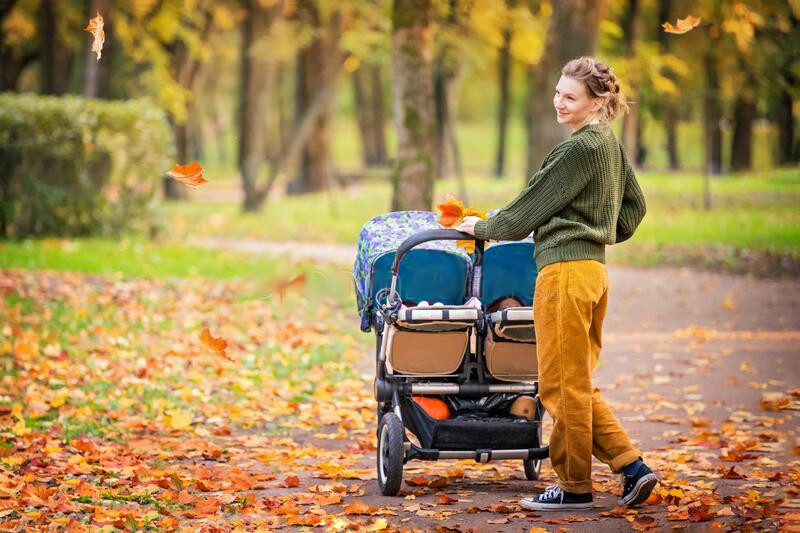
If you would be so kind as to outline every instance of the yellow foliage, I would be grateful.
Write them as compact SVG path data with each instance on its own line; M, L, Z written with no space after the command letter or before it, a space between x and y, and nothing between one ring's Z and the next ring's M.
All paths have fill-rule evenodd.
M18 8L13 8L2 23L2 43L7 46L11 47L15 47L20 45L29 38L33 37L36 32L36 25L31 16L22 9Z

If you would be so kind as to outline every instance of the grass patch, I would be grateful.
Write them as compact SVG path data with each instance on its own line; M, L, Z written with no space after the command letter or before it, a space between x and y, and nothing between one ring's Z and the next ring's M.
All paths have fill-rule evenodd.
M800 178L795 169L780 169L770 171L711 178L711 210L703 210L703 175L691 173L640 172L639 179L648 201L648 213L633 240L640 245L651 246L675 245L704 246L725 246L775 253L800 254ZM391 191L386 181L368 180L341 191L285 198L269 203L262 214L241 214L236 204L188 203L167 204L166 208L176 240L202 235L230 238L258 238L270 240L293 240L355 244L361 225L370 218L389 210ZM469 177L468 184L470 203L476 207L487 210L503 206L512 200L522 187L522 180ZM437 201L458 190L455 180L442 180L436 183L435 194Z
M157 243L139 239L127 239L119 242L107 239L91 239L71 240L43 239L17 242L8 241L0 242L0 269L11 268L61 270L124 277L151 278L184 278L226 280L233 279L243 280L243 291L236 296L243 299L281 300L276 287L297 276L305 275L305 283L292 291L306 297L329 298L339 305L351 305L354 297L350 269L341 266L323 265L293 261L283 257L272 257L187 246L177 243ZM85 307L83 317L63 316L67 305L54 303L50 306L53 314L53 324L60 324L66 335L84 327L86 322L95 322L108 315L109 306L95 305ZM5 297L8 305L21 306L23 314L31 313L31 302L13 295ZM158 309L162 302L144 299L144 303L150 308Z

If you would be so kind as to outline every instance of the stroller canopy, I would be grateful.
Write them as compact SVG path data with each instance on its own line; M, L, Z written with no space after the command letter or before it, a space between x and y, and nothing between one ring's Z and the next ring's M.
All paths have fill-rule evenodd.
M435 213L427 211L400 211L377 216L364 224L358 237L358 249L353 272L358 307L362 320L362 329L371 319L371 312L376 308L375 295L380 289L391 286L391 268L396 251L405 239L424 230L441 229ZM398 291L403 300L415 303L423 300L451 305L463 304L471 262L470 256L453 241L440 240L422 243L403 256L398 277Z

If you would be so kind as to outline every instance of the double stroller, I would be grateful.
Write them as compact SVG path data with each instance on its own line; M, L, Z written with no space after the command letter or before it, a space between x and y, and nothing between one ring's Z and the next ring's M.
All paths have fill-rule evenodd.
M435 213L424 211L401 211L378 216L365 223L360 233L354 275L362 332L376 331L376 371L374 386L378 420L377 477L382 494L389 496L399 493L404 465L408 460L473 459L478 462L520 459L527 479L538 479L541 461L548 456L548 448L541 445L543 407L538 398L537 365L532 303L536 274L533 239L492 244L484 249L485 241L475 240L474 252L468 253L454 242L475 237L438 226Z

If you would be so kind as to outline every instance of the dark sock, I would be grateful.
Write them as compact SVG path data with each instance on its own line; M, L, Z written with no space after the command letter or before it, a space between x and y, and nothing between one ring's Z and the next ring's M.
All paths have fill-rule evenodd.
M630 464L624 467L623 470L626 476L633 476L637 472L639 468L643 463L641 459L637 459L637 460Z

